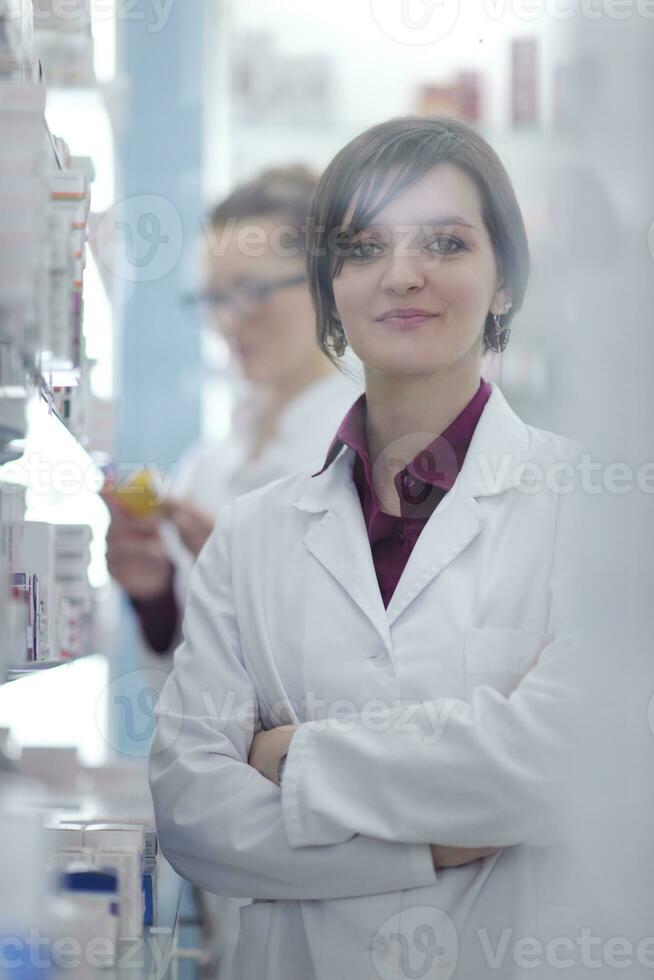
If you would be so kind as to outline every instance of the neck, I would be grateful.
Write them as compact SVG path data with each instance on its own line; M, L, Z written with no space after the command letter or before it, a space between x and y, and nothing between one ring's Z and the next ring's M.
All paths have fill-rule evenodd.
M296 372L290 377L281 379L269 387L268 398L269 409L276 418L286 405L307 388L325 377L332 375L337 369L320 353L320 358L310 363L304 371Z
M481 366L478 359L464 360L439 372L422 375L407 375L391 376L366 368L366 403L367 407L366 434L371 461L375 461L392 443L397 447L406 446L409 457L405 463L449 426L475 394L479 386Z

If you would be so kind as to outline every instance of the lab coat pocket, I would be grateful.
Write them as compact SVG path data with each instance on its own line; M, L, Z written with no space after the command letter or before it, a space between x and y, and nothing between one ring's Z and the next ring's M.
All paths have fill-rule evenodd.
M534 666L541 651L549 640L549 635L541 630L504 628L482 628L466 630L464 641L465 694L468 698L475 688L481 686L490 686L507 696L515 689L529 669Z
M238 980L264 980L268 976L267 967L267 948L273 910L275 905L273 901L254 900L240 908L240 917L239 936L236 954L236 962L239 966L235 972Z

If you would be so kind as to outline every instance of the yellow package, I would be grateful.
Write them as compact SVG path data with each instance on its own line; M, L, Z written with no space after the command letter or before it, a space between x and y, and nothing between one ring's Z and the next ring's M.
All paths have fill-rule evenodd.
M112 487L112 491L122 504L132 515L141 517L154 515L161 511L163 504L162 498L156 486L149 470L145 469L138 472L128 479Z

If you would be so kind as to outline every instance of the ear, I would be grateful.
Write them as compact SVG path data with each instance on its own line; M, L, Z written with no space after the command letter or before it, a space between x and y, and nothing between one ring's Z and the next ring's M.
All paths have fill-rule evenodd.
M509 312L513 302L513 295L511 289L500 282L494 296L490 308L491 314L504 315Z

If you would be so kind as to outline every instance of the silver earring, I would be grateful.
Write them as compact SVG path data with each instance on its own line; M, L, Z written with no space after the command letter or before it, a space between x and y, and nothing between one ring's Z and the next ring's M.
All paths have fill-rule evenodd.
M336 356L340 358L340 357L344 356L347 346L347 341L340 320L333 318L332 341L332 348Z
M507 345L511 332L511 328L507 326L502 327L499 314L492 314L494 323L494 332L493 336L487 339L490 349L496 353L500 353L504 351ZM512 305L511 303L507 303L504 308L503 314L508 313Z

